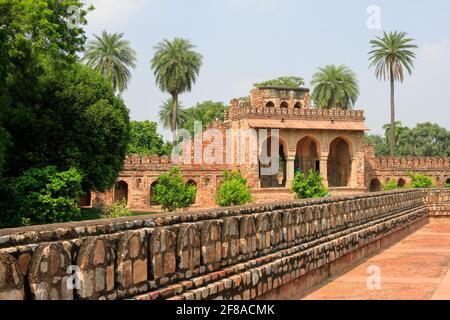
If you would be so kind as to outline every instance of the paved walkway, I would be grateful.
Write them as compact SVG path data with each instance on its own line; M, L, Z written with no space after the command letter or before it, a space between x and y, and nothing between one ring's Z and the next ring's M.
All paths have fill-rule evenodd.
M309 300L361 300L377 299L392 300L450 300L450 219L445 219L432 222L398 243L359 265L352 270L312 290L304 299Z

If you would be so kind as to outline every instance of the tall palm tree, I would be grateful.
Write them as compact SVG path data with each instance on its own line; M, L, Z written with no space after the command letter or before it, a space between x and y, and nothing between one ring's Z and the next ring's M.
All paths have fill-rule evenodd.
M158 113L159 120L164 129L172 129L172 123L174 115L173 112L173 101L171 97L163 102ZM175 115L177 127L179 127L185 122L186 118L186 113L184 107L181 105L181 101L177 105L177 109Z
M407 127L403 126L402 122L398 121L395 121L394 126L394 145L397 146L400 135L408 129ZM385 131L385 136L387 141L390 141L391 137L392 139L391 132L391 124L387 124L383 126L383 128Z
M111 81L115 90L121 93L127 88L127 84L131 77L130 67L134 69L136 66L136 52L130 47L130 43L123 39L124 34L119 33L110 34L103 30L102 36L94 35L95 39L88 42L86 53L83 59L86 63L86 64L102 74L103 76Z
M162 91L170 94L173 102L171 128L174 145L176 141L177 119L178 104L179 94L191 91L193 85L198 77L202 63L202 56L193 50L195 47L187 40L179 38L170 41L165 39L154 47L155 51L155 55L151 61L151 66L156 78L156 81Z
M373 50L369 52L370 67L375 67L375 74L377 78L384 81L389 80L390 82L391 127L395 127L395 82L404 82L404 69L406 69L410 76L414 67L414 60L416 56L412 49L416 49L417 45L413 44L414 39L408 38L407 33L394 31L394 32L384 33L383 37L378 37L374 40L370 41ZM395 134L394 130L390 130L390 150L391 156L395 156Z
M359 89L357 77L355 73L345 65L338 66L332 65L327 65L313 75L313 79L311 83L314 88L313 93L311 97L317 107L323 109L336 108L349 109L354 106L359 96Z

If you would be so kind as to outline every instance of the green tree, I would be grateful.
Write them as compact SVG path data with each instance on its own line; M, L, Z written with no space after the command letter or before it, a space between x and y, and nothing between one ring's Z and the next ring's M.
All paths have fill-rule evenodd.
M102 36L94 35L95 39L88 42L87 46L87 50L83 58L87 65L91 67L98 72L111 81L115 90L121 93L127 88L128 83L131 78L131 73L129 68L136 68L136 53L131 47L129 42L123 39L124 33L118 33L110 34L103 30Z
M314 88L311 98L317 107L323 109L336 108L349 109L354 106L359 96L359 88L356 74L350 69L344 65L339 66L331 65L327 65L314 74L311 84Z
M2 224L9 226L28 225L67 222L79 218L80 211L77 205L82 193L81 185L82 177L78 170L71 168L67 171L62 172L58 171L56 167L49 166L41 169L31 169L27 171L20 177L13 180L11 185L13 203L10 215L10 219Z
M388 156L389 154L389 146L386 142L386 138L380 135L370 135L366 134L365 139L366 144L369 144L374 145L375 149L375 155L378 156Z
M183 128L189 131L193 136L194 132L194 125L196 121L200 121L202 124L202 129L204 130L213 122L217 120L222 122L224 119L224 112L227 108L227 106L221 102L205 101L206 102L199 103L195 106L185 110L184 115L185 119L183 124Z
M171 128L173 138L172 140L175 145L176 139L178 100L180 94L191 91L193 85L198 77L202 63L202 56L193 50L195 47L187 40L179 38L175 38L174 40L170 41L166 39L154 47L156 52L151 62L151 66L155 75L157 83L162 92L167 92L172 96L173 106Z
M398 121L397 120L394 124L394 145L397 146L398 146L399 138L401 134L409 130L407 127L403 126L402 122ZM391 124L387 124L383 126L383 128L385 131L385 133L386 141L390 141L391 137Z
M300 77L290 76L284 76L278 78L258 83L255 83L254 86L258 88L263 87L270 87L289 88L295 89L299 88L305 84L304 79Z
M159 120L164 129L171 129L173 125L172 126L172 122L175 116L175 120L177 128L181 127L185 121L186 117L185 116L185 110L181 102L177 103L176 111L174 108L174 103L172 97L163 102L158 113ZM175 110L175 114L174 111Z
M416 127L405 131L400 134L398 140L396 155L401 156L450 157L450 132L444 128L436 124L428 123L417 124Z
M128 154L132 154L145 155L149 156L156 155L160 156L165 155L170 155L171 153L172 147L169 143L165 143L162 136L157 132L157 125L155 122L145 121L131 121L130 141L128 147Z
M216 197L216 203L222 207L242 205L249 203L253 200L250 189L247 184L247 180L245 179L240 171L236 171L228 172L228 171L224 173L224 181L220 186L217 192Z
M411 183L411 187L414 188L430 188L433 186L433 182L431 178L426 176L426 175L419 173L413 174L415 173L411 173L410 176L412 180Z
M304 173L300 172L296 173L291 189L298 199L302 199L317 198L325 197L329 195L328 189L324 186L323 182L323 178L319 172L315 172L311 170L305 178Z
M385 81L390 80L391 128L395 128L395 82L403 82L405 73L404 68L411 76L414 65L414 60L416 56L412 50L417 48L417 45L413 44L414 39L409 38L405 32L393 32L387 33L385 31L383 37L379 37L369 42L372 46L372 51L369 52L370 67L375 67L375 74L377 78ZM390 133L390 140L389 138L391 156L395 156L395 132L393 129Z
M153 189L153 200L161 205L164 211L172 212L178 209L185 209L195 203L197 188L192 185L184 183L183 178L180 173L179 167L175 167L169 171L171 172L165 173L158 177L156 186Z

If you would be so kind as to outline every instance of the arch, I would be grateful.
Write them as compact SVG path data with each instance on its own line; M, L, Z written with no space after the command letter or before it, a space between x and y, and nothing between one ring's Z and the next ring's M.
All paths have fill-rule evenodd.
M406 184L406 181L402 178L401 177L398 181L397 186L400 188L404 188Z
M302 172L306 176L311 170L315 172L320 172L320 145L319 141L315 138L311 136L307 136L298 141L295 162L295 172Z
M114 201L116 202L120 202L125 201L126 204L128 204L128 184L124 181L119 181L116 185L114 193Z
M289 108L289 104L285 101L283 101L282 103L281 101L280 108L283 109L287 109Z
M279 147L277 159L278 159L278 172L272 175L268 175L264 174L263 169L268 169L272 167L272 162L266 164L262 164L261 161L262 156L265 154L270 158L272 158L272 137L268 137L261 145L259 166L259 175L261 184L261 188L282 188L286 186L287 177L286 162L287 149L287 145L285 141L279 137L277 137L279 140Z
M92 194L91 192L87 192L81 196L79 202L79 206L82 207L86 208L87 207L91 207L92 205Z
M302 104L299 102L298 102L294 105L294 109L302 109Z
M188 186L194 186L196 189L196 193L194 201L192 204L198 203L197 202L198 186L196 181L192 179L191 179L186 182L187 187Z
M447 188L450 188L450 178L447 178L445 181L445 185L443 185Z
M266 103L266 107L269 108L274 108L275 106L275 104L271 101L270 101Z
M338 137L331 142L330 146L330 150L328 160L328 181L330 187L347 187L349 184L351 174L352 162L352 151L349 142L345 139L341 137Z
M369 191L372 192L377 192L381 191L381 184L380 180L376 179L373 179L370 183Z
M159 182L155 181L151 184L150 189L150 206L158 206L159 204L156 200L152 199L154 198L154 189L158 183Z

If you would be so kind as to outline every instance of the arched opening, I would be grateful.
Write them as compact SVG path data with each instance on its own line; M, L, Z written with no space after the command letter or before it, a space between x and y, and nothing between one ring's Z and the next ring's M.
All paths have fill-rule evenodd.
M444 188L445 187L446 188L450 188L450 178L447 178L445 182Z
M194 204L198 201L197 200L198 189L196 181L192 180L190 180L185 184L189 186L194 186L196 189L196 193L194 201L192 204Z
M402 178L401 177L398 181L397 186L400 188L404 188L406 184L406 181Z
M373 179L370 184L369 191L372 192L377 192L381 191L381 182L377 179Z
M155 190L154 192L156 185L157 187L157 181L155 181L151 184L150 189L150 206L156 206L160 204L154 199Z
M267 108L274 108L275 106L273 102L271 101L269 101L266 105Z
M301 103L299 102L298 102L294 105L294 109L301 109L302 107Z
M116 184L114 195L114 201L116 202L120 202L125 201L126 204L128 204L128 185L125 181L121 181Z
M280 108L283 109L288 109L289 107L288 103L284 101L280 104Z
M328 181L330 187L344 187L348 186L350 179L351 173L352 161L349 144L345 140L341 138L337 138L331 143L328 161Z
M310 137L306 137L302 139L297 143L297 149L295 163L295 172L302 172L306 176L311 171L320 172L320 168L319 147L317 142L312 138Z
M92 196L91 192L87 192L81 196L80 199L79 203L79 207L91 207Z
M261 188L284 188L286 185L287 176L286 165L286 156L284 144L280 140L278 154L278 156L273 158L277 158L278 164L278 172L270 175L266 174L262 171L267 171L271 172L270 168L277 168L272 166L272 161L267 164L262 164L260 160L260 168L259 173L261 184ZM260 159L264 156L267 156L268 158L272 158L272 137L269 137L262 145L262 149L260 155Z

